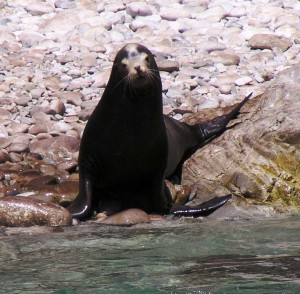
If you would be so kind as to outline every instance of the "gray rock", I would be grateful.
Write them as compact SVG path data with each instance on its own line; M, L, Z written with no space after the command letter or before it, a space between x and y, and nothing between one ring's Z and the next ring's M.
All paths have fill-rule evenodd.
M300 192L299 188L300 175L296 167L300 157L299 146L300 86L300 63L290 69L283 71L268 88L264 94L253 99L245 106L238 120L240 124L236 125L212 142L196 152L191 159L186 162L184 170L184 182L195 185L198 190L197 201L204 200L213 195L219 195L230 192L239 197L243 203L258 203L271 205L278 211L286 211L285 207L300 207ZM195 123L196 115L190 117L188 122ZM214 117L219 113L209 111Z

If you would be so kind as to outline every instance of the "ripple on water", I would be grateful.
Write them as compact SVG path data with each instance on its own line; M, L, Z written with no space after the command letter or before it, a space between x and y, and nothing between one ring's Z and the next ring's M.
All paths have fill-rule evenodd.
M120 228L85 225L65 229L65 232L55 232L44 234L29 234L30 228L25 229L23 234L16 231L8 231L0 237L0 274L1 286L0 293L171 293L251 293L255 291L261 293L300 293L300 238L299 234L300 224L298 217L251 221L217 221L189 222L185 223L173 221L164 223L164 227L147 225L143 227ZM8 232L15 232L11 236Z

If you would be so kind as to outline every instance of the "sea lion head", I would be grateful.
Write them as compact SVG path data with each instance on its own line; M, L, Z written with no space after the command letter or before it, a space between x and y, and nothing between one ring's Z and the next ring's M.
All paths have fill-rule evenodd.
M125 87L131 90L138 91L142 90L146 90L154 86L153 85L158 83L161 84L159 73L153 54L145 46L135 43L129 43L122 48L117 54L114 61L114 70L118 70L120 82L124 82Z

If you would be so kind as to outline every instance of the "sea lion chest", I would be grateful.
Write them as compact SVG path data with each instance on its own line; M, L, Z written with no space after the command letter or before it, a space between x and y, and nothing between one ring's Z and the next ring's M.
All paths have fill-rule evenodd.
M145 181L155 173L163 173L166 167L167 161L167 137L165 127L162 116L152 111L150 106L147 108L147 103L137 102L130 102L121 100L110 105L100 103L95 110L87 124L82 140L80 153L85 155L82 161L79 157L80 168L84 169L86 173L102 186L131 185L137 185L141 182Z

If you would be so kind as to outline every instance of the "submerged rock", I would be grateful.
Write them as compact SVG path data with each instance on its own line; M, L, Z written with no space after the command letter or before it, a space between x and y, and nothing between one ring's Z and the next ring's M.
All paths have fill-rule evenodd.
M59 226L68 226L72 224L72 218L70 213L64 208L56 204L51 203L47 203L35 200L28 197L9 196L0 198L0 226L17 227L22 227L38 225Z

